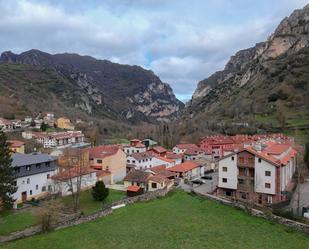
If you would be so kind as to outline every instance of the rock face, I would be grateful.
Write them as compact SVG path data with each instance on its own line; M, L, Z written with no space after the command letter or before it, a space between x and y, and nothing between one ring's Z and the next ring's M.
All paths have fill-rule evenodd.
M173 119L178 116L184 105L175 96L171 88L168 84L162 82L152 71L146 70L138 66L133 66L117 64L106 60L97 60L89 56L82 56L75 54L57 54L53 55L37 50L31 50L18 55L11 52L3 52L0 58L0 62L26 64L39 68L52 70L76 84L85 94L84 103L76 106L90 113L95 106L96 109L103 108L107 108L116 113L122 119L126 119L132 121L143 121L150 122Z
M191 113L208 112L222 115L224 112L223 108L227 108L233 106L236 100L241 106L253 105L253 110L257 100L261 101L257 108L265 111L269 107L267 99L278 87L286 88L291 87L292 82L287 82L290 75L293 75L294 68L300 68L305 66L308 61L300 59L304 57L307 58L307 54L309 46L309 4L301 10L296 10L288 17L281 21L274 33L265 42L259 43L254 47L237 52L229 61L223 70L215 73L208 78L199 82L196 90L191 100L186 109L186 113ZM296 88L295 93L302 95L305 93L299 93ZM295 60L299 60L297 67L295 64ZM260 96L255 95L257 90ZM238 98L237 95L243 97L243 99ZM245 112L250 112L247 107ZM261 98L262 94L266 98ZM242 103L247 100L246 104ZM305 89L308 85L305 84Z

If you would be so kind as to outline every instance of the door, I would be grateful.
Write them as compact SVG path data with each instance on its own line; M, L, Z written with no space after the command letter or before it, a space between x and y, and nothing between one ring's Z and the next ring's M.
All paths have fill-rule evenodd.
M21 193L22 197L22 202L25 202L27 199L27 191Z

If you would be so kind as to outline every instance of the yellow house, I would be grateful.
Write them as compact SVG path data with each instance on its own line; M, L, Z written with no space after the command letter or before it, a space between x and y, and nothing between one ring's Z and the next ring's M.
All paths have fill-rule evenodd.
M21 141L17 140L8 140L9 145L10 149L13 153L20 153L24 154L25 152L25 143Z
M62 118L58 118L57 121L57 127L63 129L70 130L74 130L75 128L74 126L68 118L60 117Z
M113 184L119 181L123 180L126 174L126 155L121 148L117 145L104 145L93 147L89 149L89 154L90 166L95 169L110 173L110 181L103 181L108 184ZM105 173L105 180L107 176Z

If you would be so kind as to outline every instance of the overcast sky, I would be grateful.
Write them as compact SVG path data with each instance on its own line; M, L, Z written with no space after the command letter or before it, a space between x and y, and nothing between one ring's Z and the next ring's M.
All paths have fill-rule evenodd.
M303 0L103 0L99 1L77 0L23 0L19 1L11 0L0 0L0 51L10 50L17 53L34 48L53 53L72 52L121 63L139 65L152 70L165 82L170 84L178 98L182 100L188 100L195 89L198 82L214 72L223 68L229 57L239 50L250 47L256 43L265 40L274 30L281 20L295 9L304 7L309 1Z

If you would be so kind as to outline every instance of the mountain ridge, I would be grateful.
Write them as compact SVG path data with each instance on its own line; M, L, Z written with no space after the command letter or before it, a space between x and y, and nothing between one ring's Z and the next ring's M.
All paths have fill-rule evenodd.
M34 49L18 54L9 51L3 52L0 58L0 62L5 63L27 64L42 69L48 69L54 71L77 85L87 93L85 94L97 104L96 108L107 107L116 113L121 119L135 122L138 121L155 122L160 121L168 121L169 119L177 117L184 105L175 96L171 88L167 83L163 83L152 71L146 70L139 66L124 65L111 62L107 60L98 60L90 56L82 56L72 53L65 53L51 54ZM92 106L88 104L87 112L92 113Z

